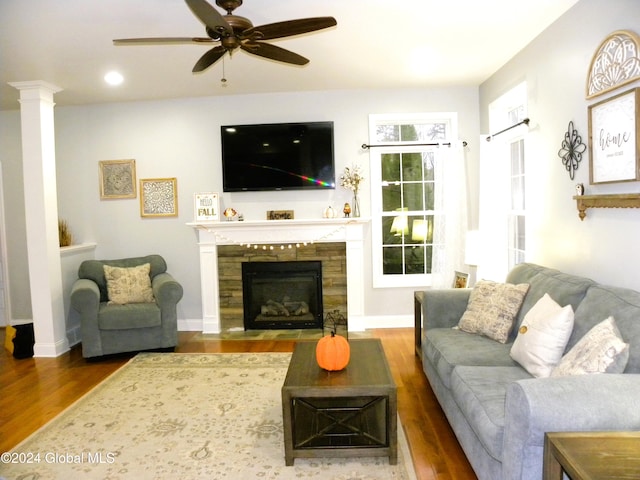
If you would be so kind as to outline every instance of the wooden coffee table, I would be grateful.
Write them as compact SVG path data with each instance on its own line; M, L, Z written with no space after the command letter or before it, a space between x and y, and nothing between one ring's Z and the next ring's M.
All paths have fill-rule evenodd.
M315 355L316 341L300 342L295 347L282 389L285 460L287 466L293 465L296 457L343 457L388 456L390 464L397 464L397 390L379 339L350 340L350 362L344 370L336 372L328 372L318 366Z
M561 480L565 471L573 480L618 479L626 479L639 478L640 472L640 432L560 432L545 434L543 480Z

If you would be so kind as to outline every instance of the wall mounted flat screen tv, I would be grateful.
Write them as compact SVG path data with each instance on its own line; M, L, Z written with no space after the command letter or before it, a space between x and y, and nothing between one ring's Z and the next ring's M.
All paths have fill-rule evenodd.
M279 190L334 189L335 183L333 122L306 122L304 123L288 123L221 126L223 181L224 192Z

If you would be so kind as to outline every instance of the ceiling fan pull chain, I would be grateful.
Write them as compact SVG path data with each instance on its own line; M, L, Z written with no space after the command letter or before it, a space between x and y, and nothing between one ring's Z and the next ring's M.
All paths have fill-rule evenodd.
M223 56L222 61L222 70L221 87L223 87L223 88L227 86L227 81L225 71L225 61Z

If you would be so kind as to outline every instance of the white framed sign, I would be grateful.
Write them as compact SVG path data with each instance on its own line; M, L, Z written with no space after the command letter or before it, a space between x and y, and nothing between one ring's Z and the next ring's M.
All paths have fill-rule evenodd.
M594 184L633 181L640 180L640 148L638 143L639 129L638 115L640 100L640 88L635 88L592 105L588 107L590 161L590 183Z
M196 193L194 196L194 217L195 221L217 221L220 219L219 204L219 193Z

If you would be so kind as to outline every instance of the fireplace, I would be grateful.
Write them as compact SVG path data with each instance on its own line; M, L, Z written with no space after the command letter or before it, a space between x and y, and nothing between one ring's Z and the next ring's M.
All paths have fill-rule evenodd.
M307 329L322 328L323 311L322 292L322 261L280 261L276 262L242 262L243 312L245 330L258 329Z
M271 261L276 258L282 261L284 257L275 252L289 252L288 244L300 253L295 260L318 260L324 258L324 254L312 256L306 253L309 246L313 250L335 243L344 243L344 279L334 278L335 267L323 269L323 306L328 310L346 306L350 331L361 331L365 329L365 298L361 272L366 271L364 243L365 228L369 220L361 217L354 218L271 220L262 220L194 222L186 224L194 228L197 234L200 262L202 302L202 320L195 319L182 328L186 330L200 330L204 333L218 334L222 332L222 315L227 313L237 315L238 327L243 323L243 307L240 264L236 267L229 265L231 258L218 259L219 249L225 248L245 252L233 257L239 260L252 252L251 258ZM225 290L220 288L219 280L228 270L237 284ZM336 294L337 286L342 289ZM302 248L297 249L298 242Z

